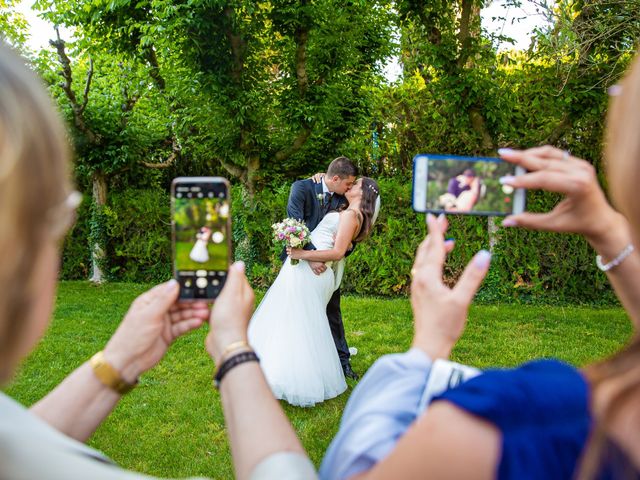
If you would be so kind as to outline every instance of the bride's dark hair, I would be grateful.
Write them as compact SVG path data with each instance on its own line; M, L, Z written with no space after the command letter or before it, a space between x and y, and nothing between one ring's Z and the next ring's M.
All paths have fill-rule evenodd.
M358 234L354 241L356 242L360 242L366 239L369 235L373 226L373 219L375 211L376 201L379 195L379 187L375 180L368 177L362 177L362 198L360 208L360 212L362 215L362 223Z

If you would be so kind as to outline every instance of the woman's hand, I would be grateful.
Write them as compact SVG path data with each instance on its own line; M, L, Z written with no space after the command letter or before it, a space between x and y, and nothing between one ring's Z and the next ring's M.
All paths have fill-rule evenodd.
M523 167L530 172L516 177L503 177L502 183L516 188L539 189L560 193L566 197L551 211L546 213L524 213L507 217L501 225L508 227L517 226L539 230L576 233L584 235L591 244L598 249L598 245L602 243L611 232L622 228L626 229L626 220L611 207L598 183L594 167L586 161L570 156L567 152L551 146L545 146L521 151L508 149L499 150L500 156L506 161Z
M286 251L288 256L292 259L303 259L305 250L298 248L286 247Z
M321 172L322 173L317 173L312 176L311 179L312 179L314 183L318 184L322 182L322 180L325 175L325 173Z
M431 359L447 358L463 330L466 323L468 309L473 298L488 270L490 262L490 254L486 251L480 251L466 268L455 287L450 289L443 283L442 272L446 256L454 247L453 241L444 241L444 235L448 226L446 218L442 215L437 219L429 213L427 220L429 234L419 247L412 270L411 301L414 316L415 328L413 346L422 349Z
M105 347L104 352L105 359L118 370L125 380L132 383L143 373L156 365L165 354L172 342L180 336L201 326L209 314L206 302L176 303L179 293L179 286L175 279L155 287L139 296L134 300L120 325Z
M218 366L221 355L227 346L238 341L247 341L247 329L254 307L254 293L245 275L245 266L243 262L236 262L231 266L224 286L213 307L210 318L210 331L206 339L206 346L207 350Z

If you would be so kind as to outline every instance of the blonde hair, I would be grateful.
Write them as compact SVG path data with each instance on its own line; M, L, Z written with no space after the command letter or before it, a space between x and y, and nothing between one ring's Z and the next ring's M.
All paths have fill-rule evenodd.
M6 381L11 374L9 360L15 358L16 350L22 343L22 336L39 292L39 282L34 272L45 242L51 240L52 212L64 202L71 189L68 171L69 150L61 121L52 105L44 87L36 76L27 66L26 61L0 42L0 250L2 257L0 264L0 381Z
M640 178L640 56L636 56L621 83L621 96L613 98L608 112L605 154L605 162L611 198L619 211L624 214L631 226L635 240L640 238L640 203L636 197ZM607 433L618 416L627 414L630 409L638 409L638 396L640 392L640 338L636 337L629 346L612 357L587 369L587 376L594 392L592 398L598 397L599 402L596 417L596 426L583 459L579 478L594 478L598 476L601 465L611 448L612 442ZM629 465L617 465L615 468L632 471Z

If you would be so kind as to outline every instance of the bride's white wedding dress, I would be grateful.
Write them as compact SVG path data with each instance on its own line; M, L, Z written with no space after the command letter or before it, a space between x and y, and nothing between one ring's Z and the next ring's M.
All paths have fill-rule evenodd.
M249 341L259 357L264 374L276 398L283 399L294 405L307 406L335 397L345 391L347 387L326 314L326 307L334 291L340 284L344 266L344 259L336 262L320 275L314 274L307 262L303 260L292 266L288 257L275 281L269 289L252 318L248 329ZM332 249L340 218L339 212L329 212L311 233L311 240L318 250Z

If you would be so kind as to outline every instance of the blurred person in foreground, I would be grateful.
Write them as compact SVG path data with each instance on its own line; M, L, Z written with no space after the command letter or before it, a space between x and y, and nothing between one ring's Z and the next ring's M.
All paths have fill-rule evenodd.
M429 376L438 359L447 359L465 326L469 306L489 267L490 253L484 251L477 254L452 289L442 281L443 263L455 244L443 238L448 226L445 216L427 218L429 234L419 248L412 271L411 301L416 324L412 348L406 353L383 357L368 371L348 401L338 433L324 459L319 475L325 479L459 478L492 479L638 478L640 471L640 341L636 335L628 346L611 358L581 369L550 359L532 361L514 369L488 370L454 388L435 395L426 408L421 406ZM550 213L522 213L505 219L502 226L583 234L596 252L596 264L605 272L636 328L640 325L640 256L633 245L640 245L640 206L635 192L640 176L640 59L636 58L613 99L608 118L605 158L610 195L617 210L610 206L599 186L593 166L565 151L548 146L521 151L500 149L501 158L526 168L529 173L518 177L502 177L501 182L516 188L541 189L565 195Z
M0 264L0 379L5 384L14 373L19 362L34 348L49 324L55 296L61 243L72 222L81 195L73 190L69 177L69 153L62 124L40 82L25 66L26 62L0 43L0 248L3 254ZM157 364L177 337L199 327L210 315L206 303L177 304L179 286L173 280L153 288L136 299L104 349L74 371L56 388L28 410L0 392L0 479L30 479L99 480L149 478L120 468L100 452L88 447L84 443L114 408L124 394L135 387L139 376ZM218 366L217 381L232 370L220 387L238 478L313 478L315 472L279 405L272 395L246 342L237 342L235 318L243 319L243 332L253 309L253 293L246 280L242 262L231 266L227 283L211 314L212 327L206 347ZM219 478L218 472L211 472L211 477Z

